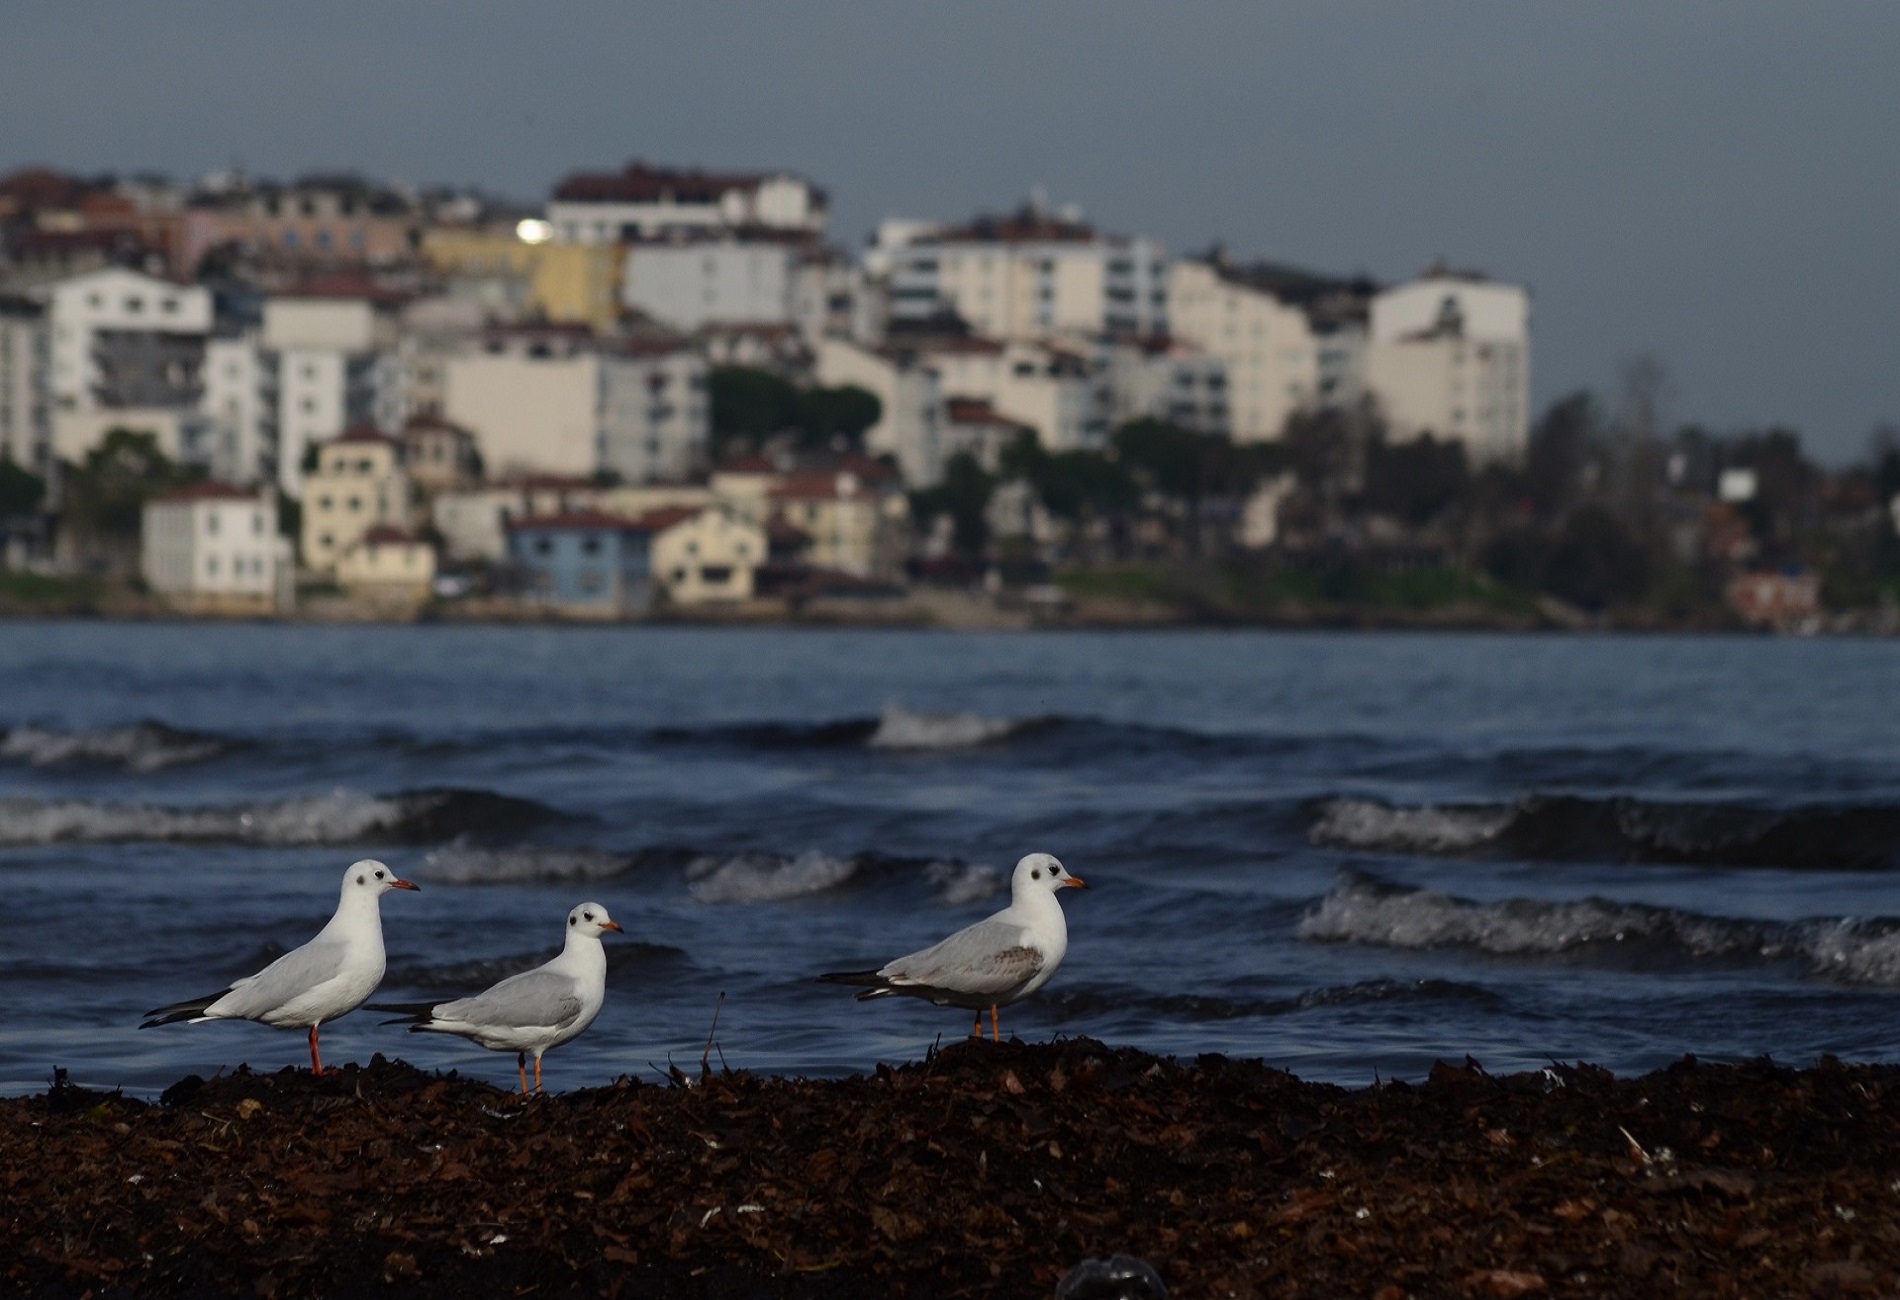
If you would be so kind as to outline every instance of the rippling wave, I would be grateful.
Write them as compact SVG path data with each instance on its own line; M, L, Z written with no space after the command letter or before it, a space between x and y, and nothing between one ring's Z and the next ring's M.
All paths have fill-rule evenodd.
M85 763L120 767L139 774L209 761L238 748L242 742L207 733L185 730L148 720L129 725L90 730L68 731L32 725L20 725L0 733L0 762L24 763L39 768Z
M509 836L562 816L546 805L489 791L457 789L417 790L382 796L339 788L327 793L220 806L182 807L86 800L0 799L0 845L32 845L65 842L104 843L145 841L300 846L371 844L425 844L462 836Z
M1812 974L1851 983L1900 988L1900 918L1812 918L1787 922L1754 920L1596 898L1557 902L1526 899L1481 903L1426 889L1404 887L1350 871L1299 924L1298 935L1307 941L1351 943L1402 949L1465 948L1503 956L1587 956L1611 964L1638 966L1667 961L1717 963L1741 966L1796 963Z
M1321 846L1421 854L1493 853L1525 860L1642 862L1830 870L1883 870L1900 865L1900 808L1889 804L1774 807L1731 803L1658 801L1631 797L1599 798L1533 794L1507 804L1396 805L1368 799L1330 798L1309 805L1309 840Z

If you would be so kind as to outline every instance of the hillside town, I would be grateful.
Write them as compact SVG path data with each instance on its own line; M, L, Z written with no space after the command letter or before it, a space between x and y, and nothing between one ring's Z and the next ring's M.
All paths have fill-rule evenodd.
M1073 619L1900 629L1900 436L1876 429L1864 464L1824 472L1783 428L1718 432L1664 423L1662 364L1634 356L1610 398L1579 392L1533 412L1529 288L1438 263L1394 284L1112 232L1037 192L1010 211L886 220L855 250L833 241L825 190L792 171L725 173L636 162L566 175L537 205L325 174L283 183L244 175L83 177L39 167L0 177L0 609L310 617L857 617L955 621Z

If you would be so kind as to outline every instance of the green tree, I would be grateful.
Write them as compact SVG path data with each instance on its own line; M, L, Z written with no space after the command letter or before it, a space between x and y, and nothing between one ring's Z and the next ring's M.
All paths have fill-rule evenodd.
M1592 465L1600 463L1604 448L1603 418L1595 399L1588 391L1579 390L1553 403L1532 430L1525 469L1526 484L1535 512L1546 520L1559 516L1583 495L1587 487L1586 479Z
M1546 577L1547 590L1584 609L1599 610L1641 597L1647 589L1650 575L1649 557L1627 527L1603 506L1591 505L1576 511L1565 524L1550 557Z
M14 463L10 458L0 457L0 519L28 515L38 510L45 497L46 487L44 480Z
M139 537L143 504L151 497L201 477L198 471L174 464L161 450L154 433L120 427L109 430L102 440L66 478L63 508L68 521L78 530L96 537L127 540Z
M1457 441L1438 442L1429 433L1411 442L1393 445L1377 442L1368 449L1364 502L1369 508L1396 517L1416 527L1425 524L1468 496L1472 484L1462 443Z
M882 404L874 394L858 386L847 385L833 388L816 387L800 391L797 398L797 420L803 445L814 448L829 448L841 437L849 447L861 448L864 433L882 417Z
M996 481L969 452L958 452L946 463L942 482L912 494L913 514L920 519L931 519L947 513L953 521L955 550L963 557L974 560L982 558L988 541L987 509Z
M736 440L748 441L754 447L771 435L799 425L799 395L796 387L774 373L753 367L721 366L712 368L708 377L709 414L714 451L722 451Z

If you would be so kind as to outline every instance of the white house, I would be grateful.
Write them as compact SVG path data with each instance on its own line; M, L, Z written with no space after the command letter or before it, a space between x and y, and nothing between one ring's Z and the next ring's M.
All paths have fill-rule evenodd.
M1041 444L1053 451L1099 448L1105 444L1109 427L1106 390L1093 373L1088 359L1070 348L1018 341L1002 342L975 337L934 339L914 345L917 363L934 374L943 397L973 399L988 403L999 415L1035 430Z
M1529 292L1522 287L1434 267L1419 279L1384 290L1373 298L1365 358L1366 387L1378 400L1394 440L1407 440L1427 433L1464 443L1474 461L1509 459L1521 455L1529 437Z
M878 398L881 408L879 420L865 432L865 449L873 455L890 454L896 458L906 483L920 487L935 483L941 476L943 455L941 444L942 401L937 376L914 357L889 350L875 349L843 338L822 338L816 348L816 377L820 385L833 387L849 385L869 391Z
M810 237L822 236L828 216L825 192L790 172L715 174L695 169L652 167L636 160L617 173L576 173L559 182L546 209L550 236L562 242L595 244L622 243L676 232L733 231L755 228Z
M313 570L335 573L340 556L374 528L407 529L411 515L411 481L403 466L400 444L372 427L364 424L319 447L318 468L306 477L302 509L302 559Z
M1228 437L1231 414L1227 368L1222 358L1177 338L1158 337L1145 339L1109 339L1097 348L1096 368L1106 377L1109 428L1137 419L1155 418L1198 433Z
M45 478L52 468L51 330L44 305L24 298L0 296L0 457Z
M275 491L249 492L214 481L203 481L155 497L143 507L141 571L151 590L190 607L238 612L267 612L289 606L292 574L288 540L279 537Z

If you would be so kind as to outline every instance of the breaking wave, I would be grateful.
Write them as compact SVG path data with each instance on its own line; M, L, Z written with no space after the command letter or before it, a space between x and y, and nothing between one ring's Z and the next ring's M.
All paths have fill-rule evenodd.
M587 848L539 847L528 846L501 848L484 847L459 841L428 852L417 874L425 881L463 885L538 883L576 883L606 880L625 874L635 868L639 858Z
M1430 890L1399 886L1359 873L1347 873L1297 928L1300 939L1406 949L1464 948L1502 956L1576 956L1631 966L1668 960L1740 965L1793 963L1813 975L1854 984L1900 987L1900 918L1812 918L1788 922L1748 920L1596 898L1562 902L1521 899L1481 903Z
M1652 801L1632 797L1598 798L1558 795L1530 795L1509 804L1392 805L1370 799L1330 798L1308 806L1310 842L1326 847L1424 854L1491 854L1523 860L1640 862L1830 870L1882 870L1900 865L1900 807L1889 805L1814 805L1776 808L1729 803Z
M481 790L441 789L378 795L340 789L328 793L225 806L188 808L78 800L0 799L0 846L18 846L70 842L97 843L151 841L296 846L376 844L426 844L461 836L504 837L560 817L555 810L535 802Z
M875 730L865 743L873 749L908 751L936 751L973 748L996 743L1035 727L1053 724L1053 718L1008 719L983 717L972 713L938 714L911 711L892 701L884 707Z
M152 720L131 725L93 730L68 731L31 725L20 725L0 733L0 762L24 763L38 768L83 763L122 767L131 772L145 773L212 760L238 747L240 742L210 734L174 728Z
M1002 875L986 865L885 858L865 853L844 858L809 849L790 858L758 852L733 855L700 855L687 864L684 872L689 893L696 901L708 904L740 904L784 901L826 893L876 873L921 872L937 900L947 905L962 905L987 899L1002 887Z

